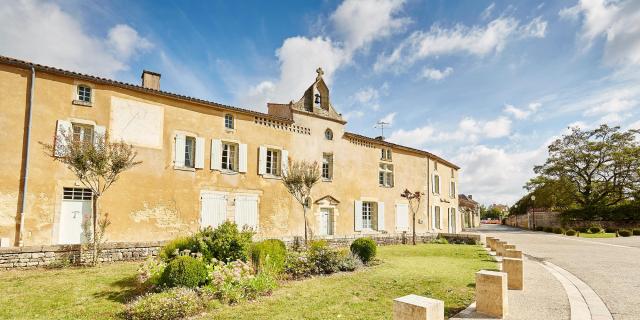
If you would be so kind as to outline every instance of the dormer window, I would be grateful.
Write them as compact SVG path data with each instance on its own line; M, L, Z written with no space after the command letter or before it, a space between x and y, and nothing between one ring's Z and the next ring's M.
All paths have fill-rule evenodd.
M325 132L325 139L328 140L333 140L333 133L331 129L326 129Z
M80 101L88 103L92 102L91 101L91 95L92 91L90 87L85 85L78 85L77 90L77 100Z

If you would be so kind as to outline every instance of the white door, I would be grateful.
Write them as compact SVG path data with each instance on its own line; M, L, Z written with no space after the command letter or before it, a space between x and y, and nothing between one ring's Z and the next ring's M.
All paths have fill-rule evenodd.
M235 199L235 222L240 229L247 227L257 231L258 225L258 197L253 195L237 195Z
M224 223L226 219L226 215L227 199L226 195L222 193L208 192L203 191L201 194L201 228L211 227L215 228Z
M333 216L332 209L328 208L321 208L319 232L320 235L332 235L333 233Z
M77 244L81 243L83 230L82 226L84 221L90 221L92 210L92 204L91 200L62 200L60 217L59 234L58 244Z

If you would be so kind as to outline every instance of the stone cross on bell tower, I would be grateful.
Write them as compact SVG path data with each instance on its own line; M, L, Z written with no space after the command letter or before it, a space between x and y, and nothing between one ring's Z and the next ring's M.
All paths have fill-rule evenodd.
M318 75L316 79L317 80L321 79L324 73L324 72L320 66L316 71Z

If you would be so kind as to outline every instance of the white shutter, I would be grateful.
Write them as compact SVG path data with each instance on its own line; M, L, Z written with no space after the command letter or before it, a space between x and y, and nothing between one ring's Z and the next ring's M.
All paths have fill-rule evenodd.
M378 209L377 219L378 217L378 225L377 227L379 231L384 230L385 230L385 210L384 202L379 202L377 203Z
M176 134L175 139L175 144L174 165L177 167L184 167L185 163L185 148L186 138L184 134Z
M436 217L435 206L431 205L433 206L430 206L431 216L431 228L432 230L437 228L436 223L437 222Z
M240 230L241 229L246 226L256 231L258 227L258 197L250 195L237 195L235 199L235 222Z
M267 152L267 148L263 146L260 146L259 149L259 157L258 174L262 175L266 174L266 162Z
M106 127L104 126L94 126L94 145L97 146L99 142L99 138L100 139L104 140L106 137Z
M201 194L201 228L209 227L215 228L226 221L227 198L225 194L208 192Z
M362 217L362 201L355 200L354 205L354 230L357 231L361 231L362 229L362 222L363 224Z
M441 179L438 174L438 192L436 193L441 194L442 194Z
M288 172L288 164L289 166L288 159L288 151L284 149L282 149L281 152L282 157L281 164L281 168L283 176L286 172Z
M70 121L62 120L57 120L55 138L54 142L55 146L54 155L58 157L63 156L63 151L66 147L67 142L65 136L72 133L72 124Z
M247 171L247 145L245 144L239 144L239 169L238 171L242 173L246 173Z
M396 230L399 231L408 231L409 227L409 221L408 204L396 204Z
M431 180L432 182L432 193L436 194L434 193L436 193L435 182L436 184L435 179L435 174L432 174Z
M203 169L204 167L204 158L205 158L204 154L205 146L204 147L205 141L203 137L196 137L195 140L196 145L195 150L195 163L194 167L197 169Z
M441 231L444 227L444 222L443 220L441 207L438 207L438 214L439 224L439 228Z
M211 142L211 164L210 166L212 170L221 170L221 161L222 157L221 155L222 145L221 140L217 139L212 139Z

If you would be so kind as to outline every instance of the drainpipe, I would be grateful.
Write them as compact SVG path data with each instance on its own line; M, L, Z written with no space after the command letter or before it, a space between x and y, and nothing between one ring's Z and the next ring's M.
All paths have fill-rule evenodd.
M33 100L35 84L35 70L33 66L31 66L31 76L29 84L29 97L28 104L27 125L26 130L25 157L23 161L24 171L24 181L23 186L21 192L22 196L20 206L20 219L19 238L18 245L23 247L24 237L24 232L25 210L27 194L28 180L28 170L30 142L31 121L32 113Z

